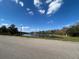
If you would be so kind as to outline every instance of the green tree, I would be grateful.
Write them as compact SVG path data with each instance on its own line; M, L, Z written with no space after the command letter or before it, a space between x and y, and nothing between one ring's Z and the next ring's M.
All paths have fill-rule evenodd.
M11 24L9 28L8 26L8 30L9 34L13 35L17 35L18 33L18 28L16 28L16 27L13 23L12 26Z
M7 34L7 30L6 26L2 26L0 29L0 33L3 34Z
M77 24L72 26L67 30L67 34L71 36L79 36L79 23Z

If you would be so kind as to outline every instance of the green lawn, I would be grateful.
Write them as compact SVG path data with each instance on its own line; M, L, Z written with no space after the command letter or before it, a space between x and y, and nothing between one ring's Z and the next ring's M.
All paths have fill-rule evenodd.
M57 38L55 39L59 40L68 41L79 42L79 37L74 37L66 36L68 37L61 35L56 35Z
M63 40L68 41L79 42L79 37L63 37Z
M63 35L53 35L52 37L37 37L37 38L36 37L28 37L28 36L24 36L24 37L26 37L26 38L36 38L36 39L39 39L40 38L40 39L46 39L46 40L62 40L62 41L73 41L73 42L79 42L79 37L70 37L70 36L68 36L67 37ZM22 36L23 37L23 36Z

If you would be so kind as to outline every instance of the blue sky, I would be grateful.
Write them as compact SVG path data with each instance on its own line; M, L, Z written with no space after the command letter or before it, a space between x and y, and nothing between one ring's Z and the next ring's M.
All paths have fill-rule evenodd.
M64 26L68 26L74 23L79 21L79 0L0 0L0 26L4 25L9 26L10 24L14 24L20 29L21 26L23 26L22 29L23 27L23 31L29 32L34 31L49 30L54 29L60 29L64 27Z

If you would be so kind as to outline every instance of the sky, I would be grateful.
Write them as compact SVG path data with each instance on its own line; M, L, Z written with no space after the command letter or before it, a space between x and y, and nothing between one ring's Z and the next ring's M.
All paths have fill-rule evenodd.
M0 0L0 26L3 26L4 25L8 27L9 26L11 25L9 24L15 24L19 29L20 30L22 26L22 31L28 32L37 31L49 30L56 29L60 29L64 27L64 26L67 27L77 22L79 22L79 0Z

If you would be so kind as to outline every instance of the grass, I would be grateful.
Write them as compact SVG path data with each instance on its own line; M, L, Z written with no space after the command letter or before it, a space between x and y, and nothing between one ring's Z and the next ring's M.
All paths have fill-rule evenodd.
M65 41L68 41L79 42L79 37L63 37L64 42Z
M73 37L67 36L67 37L63 35L54 35L51 37L35 37L23 36L21 37L31 38L40 39L53 40L59 40L66 41L79 42L79 37Z
M67 37L63 35L55 35L58 37L56 38L57 40L68 41L79 42L79 37L73 37L67 36Z

